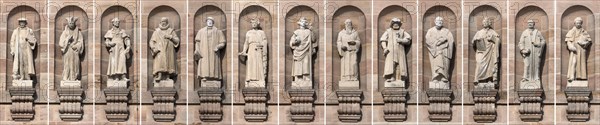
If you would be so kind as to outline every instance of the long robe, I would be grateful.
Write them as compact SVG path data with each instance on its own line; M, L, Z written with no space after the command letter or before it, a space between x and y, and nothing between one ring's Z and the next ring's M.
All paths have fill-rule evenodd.
M30 75L35 75L33 52L37 43L37 39L36 39L32 29L26 27L22 28L18 27L13 31L10 42L10 50L13 55L13 68L12 70L14 75L19 75L23 79L29 79Z
M411 35L406 32L402 29L396 30L389 28L383 34L380 39L383 50L388 49L389 53L385 55L384 72L384 76L388 76L393 75L392 77L396 78L396 80L408 77L407 63L406 60L405 45L409 45L411 41ZM407 39L407 41L402 41L402 39Z
M107 48L109 52L109 60L108 64L107 75L111 76L114 75L118 75L127 74L127 68L126 64L128 57L129 59L129 53L131 48L130 38L128 34L126 34L125 30L117 28L113 28L106 33L104 37L106 39L105 43ZM115 45L110 45L110 44L114 44Z
M220 45L224 46L226 44L226 40L223 32L215 27L209 28L205 27L200 29L195 37L195 53L199 54L201 58L199 59L197 68L197 72L196 76L201 78L218 79L222 79L221 64L221 60L220 53L213 51Z
M542 67L541 63L543 58L543 53L545 46L545 40L540 31L536 29L526 29L522 34L518 45L521 51L522 50L529 50L529 54L525 55L523 55L524 66L523 73L523 79L526 81L531 81L531 82L535 81L539 83L541 74L540 73ZM537 47L534 44L540 45Z
M492 29L482 29L475 34L474 38L471 42L472 45L474 45L476 54L476 77L475 81L478 83L485 80L492 81L498 81L498 76L499 62L500 40L499 35Z
M62 32L59 43L59 46L63 55L63 69L62 80L73 81L79 80L81 62L80 61L80 55L83 54L84 50L84 42L83 35L78 27L76 27L72 30L67 27L69 26L65 26L65 30ZM73 37L73 41L69 42L69 37Z
M569 64L567 75L568 80L586 80L587 78L587 53L589 47L591 43L591 38L587 31L582 28L578 29L574 26L566 35L565 41L567 44L567 46L572 46L576 48L575 52L571 51L570 56L568 60ZM584 42L588 42L587 46L582 46L578 43L579 41Z
M290 40L290 45L293 52L293 60L292 71L292 76L296 76L311 75L312 78L312 67L313 51L316 51L317 44L314 42L316 42L316 38L313 34L311 30L307 29L296 29ZM297 39L297 37L300 38L301 43L297 44L298 45L293 44Z
M153 67L153 73L155 76L159 73L168 73L172 75L177 74L177 70L176 49L179 45L179 39L174 29L170 28L163 30L160 28L156 28L152 35L150 42L150 47L152 51L159 51L153 54L154 58ZM172 40L166 38L165 35L172 35Z
M359 71L358 62L358 53L360 50L361 44L360 39L358 35L358 32L354 30L348 31L345 29L341 31L340 31L338 35L337 41L338 51L341 58L340 64L341 64L340 70L342 71L340 73L341 77L341 81L357 81L358 79L359 74L358 69ZM342 50L342 46L346 46L346 50ZM352 45L348 42L353 42L356 44Z
M432 27L427 31L426 36L426 45L429 51L429 56L431 68L432 79L437 78L435 77L446 78L448 81L451 77L449 73L450 67L450 62L453 57L453 53L454 39L452 33L446 28L441 28L439 31L436 27ZM445 41L439 41L440 38L445 38ZM440 44L442 45L437 45Z
M243 51L247 54L246 67L246 81L265 81L267 73L267 63L268 59L267 58L268 54L267 43L267 38L265 33L261 30L249 30L246 34L246 36ZM262 45L262 48L257 46Z

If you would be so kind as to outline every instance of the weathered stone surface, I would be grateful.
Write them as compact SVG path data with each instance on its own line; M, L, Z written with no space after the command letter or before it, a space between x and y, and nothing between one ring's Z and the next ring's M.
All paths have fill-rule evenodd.
M382 93L384 100L384 116L385 121L392 122L402 122L406 120L407 118L407 107L406 105L407 97L406 97L408 92L406 89L402 88L385 88Z
M58 92L60 102L60 106L61 106L59 110L60 118L64 121L77 121L81 120L84 112L82 106L82 101L83 99L82 94L84 93L83 89L79 88L72 88L62 87L57 90Z
M590 118L590 108L589 103L591 99L590 98L591 91L586 87L567 87L566 91L565 92L567 99L568 104L567 113L567 119L572 122L584 122L589 120Z
M543 97L542 99L543 91L544 90L538 89L522 89L517 91L519 96L520 106L519 111L521 120L527 122L537 122L542 120L543 116L543 109L542 105Z
M475 104L473 112L474 116L473 117L474 121L480 123L491 123L495 121L497 116L496 109L496 105L498 90L494 89L476 89L472 91L472 92Z
M292 105L290 108L289 112L291 116L290 116L292 121L297 122L309 122L313 121L315 114L315 110L313 105L315 96L315 90L311 89L292 89L288 91Z
M35 89L30 87L22 87L14 86L10 88L9 89L11 96L12 105L10 110L11 114L12 120L17 121L29 121L33 120L35 112L34 107L34 99Z
M246 121L253 122L262 122L267 120L268 113L267 106L267 100L269 100L268 94L268 90L264 88L244 88L242 92L243 92L245 104L244 111L244 117Z
M174 121L176 116L175 103L177 92L174 88L170 87L156 87L151 91L153 100L154 106L152 109L153 117L155 121L160 122L167 122Z
M109 87L104 90L106 97L107 106L105 110L107 120L113 122L122 122L126 121L129 117L129 107L128 103L130 99L129 96L130 90L124 87Z
M361 103L363 94L362 90L345 89L341 89L336 91L337 97L338 95L338 100L339 104L337 112L338 112L338 119L342 122L357 122L361 121L362 117L362 108Z
M220 88L214 87L202 87L197 91L199 98L200 104L201 102L200 107L201 107L199 111L200 120L207 122L217 122L221 120L222 120L223 115L222 102L222 98L223 92Z
M452 91L448 89L430 89L426 92L429 97L429 120L433 121L434 122L447 122L451 120L452 116L451 104L450 104L452 100L451 95L452 97Z

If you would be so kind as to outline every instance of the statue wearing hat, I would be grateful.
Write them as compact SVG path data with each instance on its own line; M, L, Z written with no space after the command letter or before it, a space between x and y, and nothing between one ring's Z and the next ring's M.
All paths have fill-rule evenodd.
M246 57L246 78L245 76L246 87L265 87L265 82L267 74L267 63L268 59L267 44L268 44L267 37L263 30L261 29L260 24L260 20L254 17L251 21L252 30L251 28L245 35L245 41L242 50L239 54L242 57Z
M582 28L583 22L582 17L577 17L574 21L575 26L570 30L568 32L565 37L565 41L567 44L567 49L569 52L568 65L567 78L568 82L567 87L576 86L580 87L583 86L583 87L587 86L587 56L592 40L590 34L586 30Z
M539 30L535 29L535 22L532 20L527 20L528 27L521 35L519 41L518 46L520 50L520 53L523 58L524 65L522 81L521 79L520 83L520 89L541 89L541 72L544 53L545 47L546 42L542 34Z
M194 58L198 61L196 77L200 78L201 86L221 87L220 83L222 79L221 62L222 51L226 44L226 40L223 31L214 26L215 22L212 16L206 19L206 27L201 28L197 33L195 37L195 42Z
M399 18L393 18L390 23L390 28L386 29L386 30L383 34L379 40L381 42L381 46L383 50L383 54L385 58L384 67L384 72L383 76L385 80L384 87L405 87L405 83L408 77L408 73L406 57L405 49L411 42L411 38L410 34L401 28L402 23Z
M290 46L292 50L293 57L292 70L293 83L292 87L307 87L312 85L313 64L313 60L315 55L317 51L317 46L316 40L317 36L315 36L309 27L309 22L305 17L301 17L298 22L299 29L295 30L292 35L290 41Z
M84 40L82 32L76 24L79 18L75 17L67 17L66 19L68 23L65 27L60 37L59 45L62 53L63 68L62 81L79 81L80 71L81 60L82 60L80 55L82 55L84 51Z
M443 26L444 19L439 16L435 18L435 26L429 29L426 34L425 38L426 42L425 44L428 50L429 54L429 58L431 73L431 80L429 83L429 88L436 89L450 89L449 79L451 78L450 71L451 61L453 57L453 53L454 39L453 35L450 30Z
M500 72L499 67L500 47L499 49L501 43L499 35L492 28L492 23L493 23L491 19L486 16L483 20L483 29L479 30L475 35L471 43L474 47L476 56L476 60L475 87L478 88L495 89L496 86L499 79L498 74Z
M107 74L110 80L115 81L128 81L127 77L127 66L126 62L130 57L131 45L131 41L130 37L125 30L120 28L120 22L119 18L115 18L111 20L112 28L108 30L104 37L105 39L105 44L108 50L109 54L109 58Z
M339 54L341 58L340 65L340 86L345 87L343 86L352 87L359 87L359 67L358 63L359 63L358 57L361 46L360 38L350 19L346 19L344 23L345 28L338 33L337 42L337 49ZM346 83L351 85L342 85Z
M180 40L175 30L170 26L168 18L162 17L157 27L153 33L149 42L150 50L152 54L153 58L153 74L155 83L162 83L154 86L165 87L173 87L174 82L172 78L177 76L177 67L176 50L180 43Z
M31 80L31 77L35 75L34 62L34 55L33 51L35 48L37 43L37 39L35 37L33 30L27 26L27 20L24 18L18 18L19 25L20 26L14 29L10 41L10 53L13 57L13 70L12 68L13 76L12 74L14 80Z

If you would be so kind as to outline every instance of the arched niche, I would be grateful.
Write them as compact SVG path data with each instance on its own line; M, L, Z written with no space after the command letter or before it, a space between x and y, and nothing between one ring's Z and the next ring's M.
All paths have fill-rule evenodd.
M404 8L400 6L396 5L392 5L383 9L379 14L377 25L377 31L378 35L375 37L377 43L382 36L385 31L390 28L391 20L394 18L399 18L402 23L401 28L411 35L411 38L414 37L413 32L413 25L411 14ZM376 46L378 53L377 60L378 70L377 80L378 78L378 88L381 92L384 88L384 84L385 80L383 77L385 60L384 51L380 44L379 46ZM412 60L412 53L415 53L416 51L411 49L411 46L405 46L405 52L407 61L407 65L413 64L411 63L417 60ZM411 79L407 76L406 88L410 88ZM407 70L411 76L410 71L413 71L416 67L407 66ZM411 43L411 45L417 45L412 43Z
M358 33L360 39L361 45L359 52L358 59L359 74L360 88L365 90L367 84L368 86L367 77L371 77L366 72L371 69L367 67L368 61L366 58L368 53L371 49L366 46L372 41L366 39L366 29L367 27L366 22L366 18L363 12L358 8L354 6L344 6L335 11L332 22L332 42L331 40L332 47L330 48L332 53L332 81L337 84L332 84L335 91L337 90L339 85L337 83L339 82L340 78L340 74L341 58L338 52L337 40L338 34L341 31L345 28L345 20L348 19L352 20L352 24L354 28Z
M426 90L429 88L429 84L428 84L432 77L431 67L430 60L430 54L425 42L426 38L425 37L429 29L435 26L435 19L437 16L444 18L443 25L445 28L449 29L453 36L454 40L453 54L452 59L450 62L451 67L449 68L451 76L450 79L451 89L460 89L458 88L453 88L461 84L457 82L460 78L459 70L456 70L457 65L461 65L455 60L459 60L457 55L459 51L455 48L460 45L460 40L458 40L459 34L457 34L457 26L460 22L456 15L454 11L449 8L445 6L433 6L427 10L424 14L423 21L422 34L419 42L420 42L423 63L422 65L423 69L422 82L422 90Z
M576 5L570 7L564 11L561 17L561 39L557 40L561 47L556 49L560 49L561 65L561 70L560 81L557 83L560 83L560 88L565 89L567 84L567 77L569 52L567 49L567 45L565 41L566 34L574 27L574 19L577 17L581 17L583 20L582 28L586 30L591 37L592 43L589 49L587 57L588 57L587 64L587 71L589 84L589 88L595 88L594 79L598 79L593 77L592 78L592 74L597 72L594 67L596 63L592 62L597 58L593 53L597 48L598 44L593 41L599 41L594 37L596 36L595 29L596 29L595 24L595 19L594 15L591 10L587 7L580 5Z
M109 53L105 43L106 42L104 37L109 30L112 29L112 19L119 18L120 22L119 29L124 29L126 34L129 35L131 42L130 44L131 52L129 53L130 57L126 62L127 68L127 78L130 79L129 88L135 87L131 84L139 80L139 75L135 74L133 65L136 64L135 61L138 57L133 55L134 51L137 51L135 44L138 42L136 38L134 27L135 27L135 18L130 11L126 8L122 6L115 5L110 7L103 12L101 18L101 32L100 36L96 36L101 45L101 76L102 88L106 88L107 84L106 83L108 79L107 74L109 58Z
M474 45L471 42L476 33L483 28L483 19L487 16L492 22L492 29L499 35L501 43L499 46L500 57L498 57L498 81L497 85L498 89L504 88L502 86L503 81L501 77L503 69L502 65L503 61L502 62L501 58L507 55L503 54L504 47L502 44L506 43L505 38L501 36L503 35L502 28L502 18L500 13L495 7L488 5L483 5L477 7L473 10L469 16L469 20L468 25L469 23L468 31L469 35L468 37L468 41L462 41L464 42L468 42L468 46L464 49L468 49L468 77L465 84L468 84L467 93L474 89L474 86L476 74L476 53L474 49Z
M194 20L193 29L194 34L193 39L197 35L198 31L204 27L206 27L206 19L211 16L214 20L214 27L218 28L226 36L230 35L226 33L227 29L227 21L225 13L221 9L216 6L212 5L206 5L197 10L194 16ZM227 84L230 79L228 79L230 74L226 72L229 67L229 63L231 62L230 57L230 51L228 50L229 46L227 42L225 49L220 52L222 52L220 56L222 60L221 60L222 82L222 87L227 89ZM194 83L194 89L199 89L201 84L196 76L197 75L198 63L194 59L194 68L189 70L193 70L194 77L195 81L199 81ZM190 48L195 49L195 40L190 40L191 45ZM229 37L224 38L228 39Z
M12 55L10 55L11 47L11 42L12 34L15 29L19 27L18 19L23 18L27 19L27 26L33 30L35 38L37 39L37 43L33 52L34 65L35 73L35 77L30 78L34 81L34 88L39 89L41 70L45 67L41 67L39 55L47 48L40 48L42 43L46 41L40 38L40 17L39 13L35 9L30 6L22 5L23 6L18 6L12 9L9 13L7 17L7 27L6 38L5 42L7 47L6 56L6 84L6 88L10 88L12 85L13 76L12 78L13 63L14 59ZM43 49L42 51L39 49Z
M238 46L238 50L241 52L246 39L245 39L247 31L252 30L251 19L255 18L259 19L261 28L264 32L266 36L267 40L267 51L268 55L267 68L267 87L270 88L269 83L273 83L276 79L270 75L275 72L273 66L278 64L277 63L276 59L273 58L273 54L276 52L272 45L273 42L272 35L273 20L269 11L262 7L257 5L253 5L245 8L240 14L239 21L238 20L239 25ZM246 63L239 62L238 69L238 81L240 89L243 89L245 86L246 67Z
M174 31L180 39L180 45L175 50L175 55L178 63L176 65L177 77L172 79L175 81L175 87L178 91L180 89L181 79L185 77L182 74L185 69L186 68L181 66L181 60L186 57L186 53L181 50L185 50L185 46L182 46L185 41L181 35L181 21L179 13L172 7L163 5L164 6L159 6L155 8L149 13L148 17L147 40L142 42L148 42L151 38L153 33L158 27L162 17L167 17L170 27L174 29ZM154 59L152 55L151 50L149 46L147 46L147 52L148 62L147 69L148 67L147 76L149 82L147 83L149 88L148 90L152 90L154 85L153 64Z
M295 30L299 29L300 27L297 23L301 17L305 17L309 23L309 27L313 33L317 37L316 41L319 41L318 34L319 36L319 17L315 10L307 6L302 5L294 7L286 14L285 19L285 38L279 43L285 45L285 84L286 89L291 89L291 84L293 79L291 75L292 71L293 59L293 55L292 50L289 44L291 38ZM313 89L319 88L316 81L321 77L318 71L323 67L318 67L317 60L320 59L318 54L313 55L313 85Z
M63 59L59 44L61 34L67 27L68 21L65 19L68 17L77 17L78 21L75 23L80 30L82 34L83 38L84 49L83 54L80 55L81 60L80 61L81 65L80 70L80 76L81 85L84 90L88 88L88 79L90 75L88 73L92 66L86 62L90 61L92 57L91 55L87 55L92 53L91 46L91 39L88 38L89 19L86 12L81 8L77 6L70 5L62 8L57 12L54 21L55 25L54 30L54 65L55 69L54 71L54 75L55 89L59 89L62 78L63 70Z
M552 86L549 83L550 80L548 76L550 75L548 68L552 61L548 60L549 55L548 50L553 50L553 48L549 48L548 46L551 41L548 41L550 33L549 29L549 20L547 14L544 10L539 7L535 6L527 6L518 11L517 15L516 15L514 28L515 30L513 45L515 45L515 49L512 53L515 58L514 70L515 76L513 80L512 80L514 84L515 90L518 89L520 82L522 79L525 67L524 68L524 63L523 56L521 56L520 49L518 46L522 34L528 27L528 20L533 20L535 23L535 28L541 32L543 37L546 41L546 45L544 54L542 58L544 60L541 65L543 66L541 70L542 78L541 76L542 82L542 86L544 90L550 90L548 87Z

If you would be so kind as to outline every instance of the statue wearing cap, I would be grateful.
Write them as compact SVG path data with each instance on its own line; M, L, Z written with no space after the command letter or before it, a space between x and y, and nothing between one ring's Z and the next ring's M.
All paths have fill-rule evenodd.
M246 57L245 64L246 62L246 78L245 76L246 87L264 87L266 86L265 82L267 74L267 60L268 62L267 43L268 43L266 34L261 28L260 21L257 17L251 20L252 29L246 32L245 41L242 50L239 54L242 57Z
M577 17L574 21L575 26L570 30L568 32L565 37L565 41L567 44L567 49L569 52L568 65L567 78L568 82L569 82L567 86L580 86L578 85L572 84L577 81L587 81L587 54L589 49L592 42L591 36L586 30L582 28L583 21L581 17ZM587 86L587 84L584 85Z
M309 22L305 17L299 18L298 24L300 28L294 31L290 39L290 48L291 46L293 56L292 73L293 81L296 83L293 86L305 87L311 85L312 78L313 58L314 54L316 54L317 50L317 45L316 40L317 36L315 36L309 27Z
M431 73L432 77L429 83L429 88L440 89L450 89L449 79L451 78L450 71L451 60L453 57L453 52L454 40L453 35L450 30L443 26L444 19L439 16L435 18L435 26L428 30L425 37L426 41L426 46L429 51L429 57Z
M34 50L37 43L37 39L36 39L32 29L27 26L27 20L24 18L18 18L19 26L13 32L10 41L10 53L13 57L13 80L31 80L31 76L35 75L33 50Z
M82 55L84 51L84 40L82 32L76 24L79 18L75 17L67 17L66 19L68 23L62 33L60 38L59 45L62 53L63 61L63 69L62 80L67 81L79 81L80 71L81 59L80 55Z
M520 47L520 52L524 62L523 77L520 83L520 89L541 89L541 78L540 80L541 74L540 74L542 67L543 57L543 53L545 49L546 42L542 34L539 30L535 29L535 22L532 20L528 20L528 29L522 32L518 45L519 49Z
M499 48L501 43L499 35L492 28L492 23L493 23L491 19L486 16L483 20L483 29L479 30L475 35L471 43L475 49L476 59L476 67L475 80L476 88L482 88L495 89L496 85L498 81L499 65L500 50Z
M208 81L221 81L222 77L221 64L221 57L223 48L225 47L226 41L223 31L214 26L215 21L214 21L213 17L208 17L206 20L206 27L201 28L197 33L195 37L195 42L194 58L198 61L196 77L198 77L201 81L201 85Z
M341 69L340 76L340 81L353 81L358 82L359 75L358 56L361 46L360 39L358 33L353 26L351 19L346 19L344 23L345 28L338 33L337 44L337 49L339 54L341 58L340 65L341 63L340 71Z
M154 82L159 83L165 81L169 83L173 83L172 77L176 77L177 73L177 69L176 48L179 46L180 40L175 30L171 28L167 17L162 17L160 22L158 26L153 33L149 42L149 45L152 53L153 59L153 68Z
M126 74L127 76L127 68L126 63L130 56L131 45L131 41L129 36L124 29L120 29L120 22L119 18L115 18L111 20L112 28L108 30L104 37L105 39L105 44L109 52L109 58L107 74L110 80L118 80L127 81Z
M405 29L400 28L402 24L401 20L398 18L393 18L390 23L390 28L386 29L386 30L381 37L379 41L381 42L381 46L383 49L383 53L385 57L384 67L384 71L385 87L405 87L405 83L408 77L408 73L406 59L405 46L410 45L411 41L411 37L409 33L404 30Z

